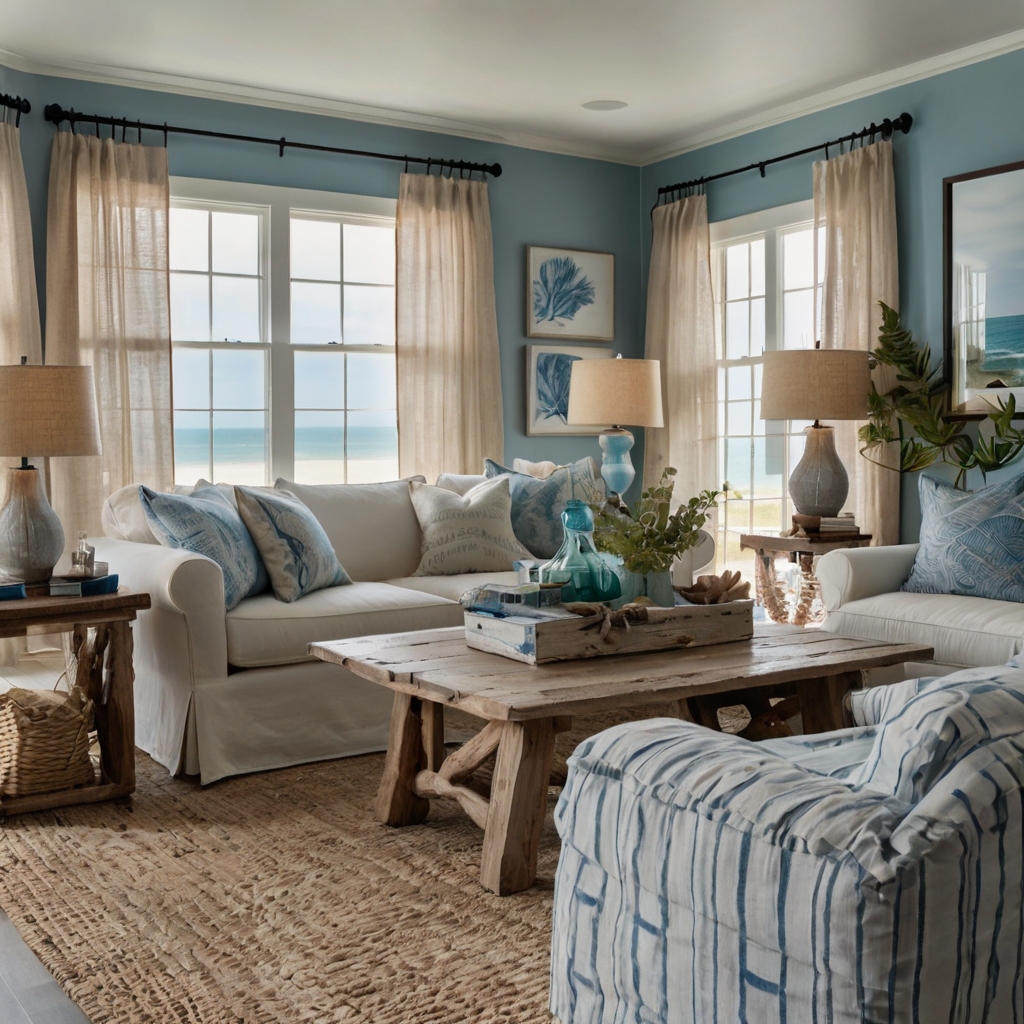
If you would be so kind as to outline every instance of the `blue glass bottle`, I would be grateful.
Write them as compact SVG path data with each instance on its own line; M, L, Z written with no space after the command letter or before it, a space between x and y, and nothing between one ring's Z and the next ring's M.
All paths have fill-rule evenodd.
M563 589L564 601L605 602L621 597L621 582L609 564L602 559L595 547L593 536L594 520L589 505L573 498L567 504L561 515L564 531L564 540L558 551L539 571L541 580L567 580L567 584Z

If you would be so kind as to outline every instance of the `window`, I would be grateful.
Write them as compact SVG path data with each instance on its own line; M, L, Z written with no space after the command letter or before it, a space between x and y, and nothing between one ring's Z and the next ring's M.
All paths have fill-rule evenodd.
M800 203L712 225L713 266L718 354L718 424L720 473L726 492L718 510L717 535L718 568L749 569L749 556L739 550L741 533L777 534L790 526L792 513L787 484L790 472L803 453L805 422L763 421L760 417L762 353L783 348L814 347L815 286L812 203ZM819 245L819 267L825 250Z
M170 226L171 328L173 341L175 482L190 485L198 478L261 485L281 476L307 483L368 482L398 477L395 365L395 201L331 193L173 178Z

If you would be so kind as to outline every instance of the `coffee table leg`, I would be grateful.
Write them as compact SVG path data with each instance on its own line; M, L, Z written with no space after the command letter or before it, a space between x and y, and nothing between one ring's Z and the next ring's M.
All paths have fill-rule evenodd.
M415 777L426 761L423 743L423 724L420 699L396 692L394 697L385 766L376 801L376 814L383 823L393 826L416 824L424 820L429 810L430 802L415 793Z
M805 734L827 732L845 727L844 697L850 690L863 688L863 673L858 670L802 682L798 684L803 730Z
M485 888L500 895L507 895L529 888L535 880L538 845L547 805L547 793L554 747L554 731L552 718L519 722L504 722L495 765L483 847L481 881Z

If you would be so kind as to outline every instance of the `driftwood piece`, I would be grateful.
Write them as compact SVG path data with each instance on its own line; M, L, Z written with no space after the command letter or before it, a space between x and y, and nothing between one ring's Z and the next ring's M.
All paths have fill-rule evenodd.
M721 576L709 575L701 575L692 586L687 588L676 588L690 603L707 605L721 604L739 600L748 600L750 596L750 582L741 582L741 573L727 570Z

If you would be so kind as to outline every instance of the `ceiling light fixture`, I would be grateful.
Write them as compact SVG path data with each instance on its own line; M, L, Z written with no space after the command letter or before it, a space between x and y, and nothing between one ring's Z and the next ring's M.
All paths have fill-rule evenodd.
M608 111L622 109L628 105L625 101L606 99L604 100L594 100L580 104L584 109L598 111Z

